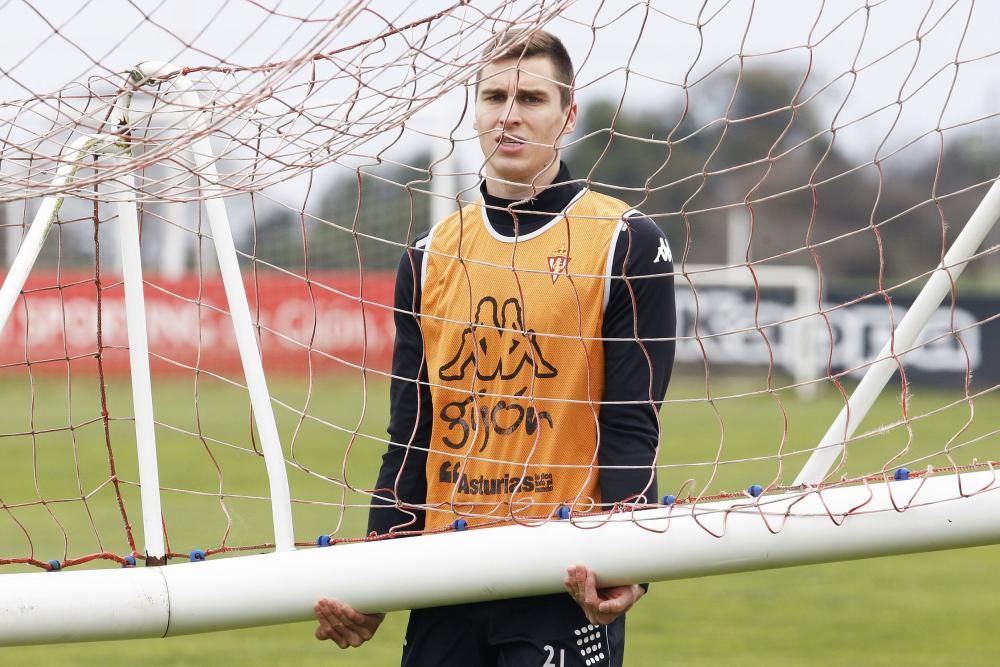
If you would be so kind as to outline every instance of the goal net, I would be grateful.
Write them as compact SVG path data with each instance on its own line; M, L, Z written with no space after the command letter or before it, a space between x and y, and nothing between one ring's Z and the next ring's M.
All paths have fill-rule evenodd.
M13 30L1 61L0 246L5 284L0 296L0 571L10 595L53 597L66 580L24 578L46 570L99 571L104 591L149 572L180 572L169 596L176 605L200 585L190 560L237 587L260 552L379 564L379 581L335 579L323 590L382 609L559 589L560 544L589 555L587 540L685 553L672 563L591 554L605 580L634 581L999 541L979 520L994 502L1000 399L1000 273L996 141L1000 137L994 4L982 2L620 3L548 1L284 4L273 10L248 1L201 3L192 15L162 4L145 14L135 5L6 3L0 16ZM373 488L386 448L418 451L435 445L386 437L390 386L422 381L393 374L394 319L416 314L394 300L399 259L437 221L479 200L485 160L472 124L475 76L496 33L545 30L562 38L574 60L578 121L561 154L575 182L623 201L655 222L668 238L672 270L648 278L676 285L676 334L656 343L672 345L676 359L666 400L640 399L658 413L660 443L654 468L659 502L595 508L568 498L549 498L546 514L514 527L463 531L482 554L511 539L538 540L554 550L535 572L516 559L499 594L483 569L453 575L457 593L399 590L384 573L414 554L428 554L465 524L455 506L400 505L403 514L446 512L450 527L426 539L405 520L390 535L366 536L369 509L399 491ZM173 611L171 633L307 617L316 586L259 579L278 602L240 614ZM46 641L47 633L0 605L4 642ZM124 629L82 624L74 637L164 634L156 619ZM530 395L520 410L544 435L549 425ZM497 425L474 409L460 428L486 432ZM511 524L510 506L500 503L484 523ZM761 555L767 538L787 550L768 564ZM527 319L497 331L527 340ZM747 555L744 565L724 564L722 547ZM439 406L417 405L418 421L434 418ZM870 536L882 530L901 538L889 547ZM962 535L942 535L945 520L964 526Z

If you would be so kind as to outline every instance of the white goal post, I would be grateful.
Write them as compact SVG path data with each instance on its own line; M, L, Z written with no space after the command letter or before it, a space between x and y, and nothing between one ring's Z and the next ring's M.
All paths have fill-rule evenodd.
M585 561L605 585L655 581L999 543L1000 481L995 470L988 471L784 494L650 510L548 523L537 527L510 526L236 558L142 569L4 575L0 595L0 645L158 637L307 620L318 596L331 596L364 611L386 611L559 592L568 566ZM442 556L451 552L477 555L460 565ZM378 586L358 573L378 571ZM531 543L532 549L511 550L510 544Z
M187 130L196 138L190 152L193 165L199 176L233 324L234 331L259 432L270 485L276 550L293 550L294 543L289 490L278 433L226 209L217 188L216 157L208 140L203 135L206 130L201 112L186 114ZM120 182L111 181L120 190L110 195L119 205L122 266L125 282L127 327L129 339L131 381L136 413L135 424L146 541L145 554L151 564L165 564L165 549L162 535L152 398L148 356L136 201L132 176L125 171ZM55 193L44 199L0 289L0 332L4 328L65 197ZM52 184L56 191L69 185L87 157L108 153L118 158L116 167L128 167L129 145L124 137L94 135L80 137L71 146ZM189 109L198 109L202 106L188 79L179 73L179 68L168 63L151 62L138 65L129 75L134 86L151 86L168 76L181 94L182 103ZM120 108L126 125L129 121L130 91L115 106Z
M843 443L849 440L891 377L901 366L902 360L915 344L919 335L935 310L955 288L955 284L971 257L975 254L1000 217L1000 181L995 181L938 266L934 271L910 308L893 331L890 338L868 368L863 379L821 441L805 466L796 478L794 484L817 484L822 481L843 450Z

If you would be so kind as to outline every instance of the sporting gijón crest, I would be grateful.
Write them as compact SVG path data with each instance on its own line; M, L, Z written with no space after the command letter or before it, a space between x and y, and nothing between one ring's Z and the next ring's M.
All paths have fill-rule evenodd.
M551 255L547 257L550 276L553 284L557 281L560 276L568 274L568 265L571 258L568 255L566 248L559 248Z

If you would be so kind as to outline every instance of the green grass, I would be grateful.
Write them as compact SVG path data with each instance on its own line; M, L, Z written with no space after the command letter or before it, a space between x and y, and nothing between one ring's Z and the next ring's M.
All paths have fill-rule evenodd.
M1000 608L992 583L998 549L984 548L741 574L656 584L629 617L628 665L695 665L992 664L999 644L990 625ZM105 550L121 554L129 551L110 476L99 388L93 375L67 378L0 378L0 461L0 502L33 504L0 513L0 557L33 555L43 561ZM206 494L164 491L164 511L173 551L264 542L271 538L267 501L256 498L266 486L262 461L251 438L249 409L242 390L205 377L199 383L178 379L156 381L157 433L162 485ZM787 393L728 396L761 389L745 381L712 387L714 402L683 400L706 396L703 385L680 378L671 389L672 403L663 409L663 464L674 466L661 470L661 491L694 490L738 490L753 482L791 481L807 455L793 453L814 444L843 402L833 389L806 403ZM380 459L388 390L383 382L370 381L365 402L358 377L320 380L310 389L302 379L271 380L275 397L309 416L301 421L294 410L277 410L285 452L300 466L289 471L295 505L296 537L305 542L324 532L358 536L363 530L366 511L341 507L365 499L332 479L363 488L372 482ZM376 638L362 649L345 652L314 640L310 623L165 639L0 649L0 664L188 664L299 665L330 660L341 666L397 664L406 614L391 614ZM964 402L960 391L919 390L909 403L910 428L890 428L855 443L842 469L847 475L876 470L898 453L891 467L949 463L940 450L950 441L955 462L998 457L995 430L1000 398L995 392ZM142 543L128 386L117 380L108 387L111 445L137 541ZM862 427L863 432L901 420L901 401L889 391ZM728 461L779 451L783 458L736 464ZM15 518L30 528L30 541L18 530ZM720 466L682 466L719 458ZM7 566L0 573L24 570Z

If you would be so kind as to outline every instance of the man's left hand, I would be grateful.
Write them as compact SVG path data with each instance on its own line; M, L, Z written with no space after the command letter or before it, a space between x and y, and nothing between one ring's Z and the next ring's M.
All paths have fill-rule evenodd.
M598 588L595 574L584 565L579 564L568 568L564 584L568 592L581 607L590 623L594 624L605 625L610 623L630 609L646 592L640 585L628 585L603 588Z

